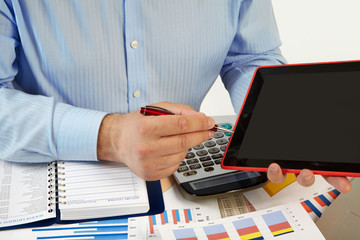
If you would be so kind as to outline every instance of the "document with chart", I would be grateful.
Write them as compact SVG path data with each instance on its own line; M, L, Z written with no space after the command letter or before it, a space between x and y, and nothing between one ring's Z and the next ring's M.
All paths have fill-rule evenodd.
M196 224L192 223L177 225L167 225L158 227L161 234L162 239L175 240L186 239L190 239L194 240L199 239L272 239L276 238L283 239L325 239L308 214L298 202L293 204L283 205L263 210L240 215Z

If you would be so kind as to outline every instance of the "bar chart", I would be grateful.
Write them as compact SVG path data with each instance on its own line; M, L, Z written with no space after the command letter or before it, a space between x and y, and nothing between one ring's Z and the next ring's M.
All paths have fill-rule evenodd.
M131 240L140 239L147 239L151 238L153 240L161 239L159 233L156 233L156 226L185 224L193 222L203 222L210 219L209 215L200 206L183 209L174 209L166 210L160 214L141 217L116 219L70 224L55 224L49 227L32 228L21 229L14 231L6 231L2 233L1 239L28 239L46 240L55 239L72 240L81 239L94 239L98 240L121 239L127 239ZM181 236L181 232L177 234Z
M154 234L155 233L154 228L155 226L160 225L171 224L188 223L193 221L193 210L191 209L174 209L172 210L165 210L163 213L155 215L148 216L149 228L150 234Z
M32 232L36 234L36 239L96 239L100 240L115 239L136 239L141 236L139 236L136 230L137 226L137 219L131 218L133 219L123 218L125 219L103 220L105 221L87 222L75 224L63 225L59 227L54 227L40 228L32 229Z
M161 239L160 234L157 230L159 226L175 225L179 225L191 223L201 222L205 222L213 219L210 213L203 209L199 206L193 206L193 207L181 209L166 209L163 213L155 215L151 215L146 217L141 217L146 219L148 228L147 230L148 234L148 238L150 238L153 240Z
M281 239L324 239L322 235L308 214L304 210L300 203L293 203L245 214L236 216L209 221L196 224L192 223L172 225L163 225L158 227L162 239L183 240L206 239L212 240L229 239L245 239L254 240L279 238L281 235Z
M287 220L282 212L283 211L278 211L274 212L263 215L262 216L273 235L273 236L277 236L285 234L294 232L294 231L290 224Z
M338 197L340 193L338 190L334 189L325 193L316 195L311 199L301 201L301 204L306 211L310 215L313 220L316 219L320 218L325 210L331 203L334 200Z
M10 231L5 231L1 233L1 239L25 239L48 240L52 239L75 240L79 239L83 240L92 239L98 240L121 239L135 240L138 239L147 239L146 232L142 229L146 222L140 218L122 218L124 219L119 219L99 221L70 224L55 224L49 227L32 228L27 228Z

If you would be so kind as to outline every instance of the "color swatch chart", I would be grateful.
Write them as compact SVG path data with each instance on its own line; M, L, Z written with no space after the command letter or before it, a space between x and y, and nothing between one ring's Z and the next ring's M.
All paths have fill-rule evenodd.
M224 239L295 239L324 239L324 238L310 217L299 203L291 203L293 204L284 205L236 216L195 224L193 223L163 226L158 226L162 239L185 240L207 239L211 240Z

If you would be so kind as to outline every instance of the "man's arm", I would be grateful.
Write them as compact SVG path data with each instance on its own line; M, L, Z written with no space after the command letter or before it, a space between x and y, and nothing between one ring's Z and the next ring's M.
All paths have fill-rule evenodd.
M145 117L137 111L127 114L112 114L76 107L56 101L56 98L37 95L31 95L14 88L13 83L15 78L37 71L37 76L42 75L41 63L36 51L45 49L36 48L39 43L30 35L25 40L20 38L18 27L12 8L12 2L0 1L0 70L0 159L9 161L28 162L45 162L55 160L106 160L122 162L126 164L137 174L147 180L154 180L168 176L174 172L187 153L188 148L198 144L212 137L214 132L208 130L214 126L214 120L192 110L188 106L165 103L159 105L173 111L178 116L150 117ZM26 53L34 67L18 73L18 59L16 47L20 49L27 44ZM26 9L18 14L24 17L22 24L27 17ZM63 92L65 96L68 92ZM77 91L81 89L73 89Z
M254 72L257 67L265 65L277 65L286 63L285 59L282 55L279 49L281 43L272 7L270 0L259 1L253 0L243 0L238 17L238 23L237 30L221 71L221 78L227 90L229 91L232 103L236 112L239 113L241 107Z
M12 6L12 2L8 1L0 1L0 7L0 94L0 159L9 161L28 162L46 162L59 159L66 160L97 160L97 154L96 150L98 130L105 113L84 109L78 108L62 103L56 102L54 98L36 95L30 95L13 88L13 81L18 72L16 47L20 47L21 41L18 32L17 25Z

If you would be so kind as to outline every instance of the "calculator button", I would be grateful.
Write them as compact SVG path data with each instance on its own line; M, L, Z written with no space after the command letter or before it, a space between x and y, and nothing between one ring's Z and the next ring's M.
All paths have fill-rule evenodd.
M185 158L188 159L194 158L195 156L196 155L192 152L189 152L187 153Z
M188 181L188 179L201 179L207 177L208 175L215 176L223 173L220 166L223 156L223 155L230 140L231 133L221 132L223 131L215 132L213 138L207 140L207 141L192 147L188 149L188 152L182 162L180 162L178 169L174 175L180 181ZM233 129L232 125L224 123L218 125L227 129Z
M201 168L201 165L199 164L194 164L189 166L191 170L197 169Z
M206 161L208 162L204 162L202 163L203 167L207 167L212 166L215 164L211 161Z
M224 124L220 126L227 129L231 129L233 127L229 124Z
M221 132L217 132L214 134L214 138L216 138L216 139L224 137L224 134Z
M214 147L214 148L207 149L209 150L207 151L211 154L215 154L219 152L220 152L219 148Z
M188 160L187 163L188 164L190 164L188 165L196 163L200 162L196 159L190 159L192 160Z
M188 177L189 176L195 175L198 173L195 171L191 171L183 173L184 176Z
M209 148L212 147L213 147L217 144L213 141L207 141L207 143L206 141L204 145Z
M190 169L186 166L183 166L179 167L177 171L180 173L186 171L188 171Z
M206 167L208 168L204 168L204 171L208 172L213 171L214 171L214 168L212 167Z
M201 150L199 151L198 151L195 153L199 156L204 156L208 154L209 153L205 150Z
M202 144L200 144L193 147L194 150L199 150L204 148L204 145Z
M211 160L211 157L209 156L204 156L206 157L201 157L198 159L202 162L206 161Z
M228 141L227 140L222 138L223 139L219 139L215 142L219 145L223 145L228 143Z
M218 159L223 157L223 155L221 153L219 154L212 155L212 159Z
M224 152L225 151L227 146L225 145L226 146L222 146L221 145L220 150Z

